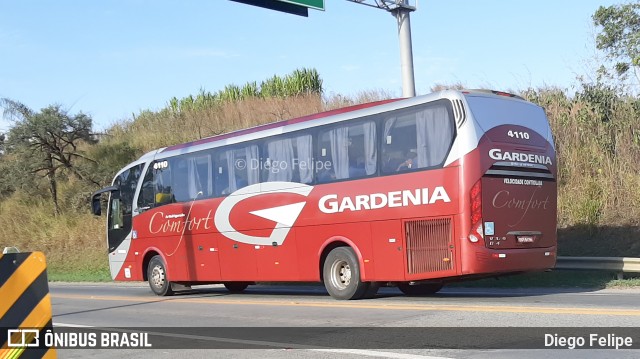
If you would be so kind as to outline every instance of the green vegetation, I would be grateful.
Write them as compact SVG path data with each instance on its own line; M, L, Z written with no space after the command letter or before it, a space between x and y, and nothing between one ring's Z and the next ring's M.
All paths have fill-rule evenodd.
M214 107L225 103L258 98L265 99L294 97L322 93L322 81L319 75L315 69L299 69L288 75L281 77L275 75L271 78L264 81L258 86L256 82L250 82L241 87L232 84L215 93L208 92L203 90L195 97L191 95L181 99L174 97L169 102L169 107L172 112L177 113L187 111L196 111Z
M82 167L75 164L78 159L83 159L93 164L97 162L84 156L78 145L83 142L90 144L97 142L91 135L92 119L81 113L74 116L70 116L58 106L50 106L37 113L20 103L9 99L1 99L0 103L5 109L5 113L17 119L10 131L8 138L3 145L7 158L3 163L4 167L11 175L4 177L3 188L10 193L26 183L33 184L34 176L42 176L46 179L54 209L54 215L60 215L60 207L58 201L58 179L66 174L71 174L81 180L96 185L100 185L84 172Z
M640 38L640 2L631 2L631 3L606 7L601 6L593 16L594 25L600 28L601 30L596 39L597 48L605 52L609 60L613 61L613 68L617 76L624 78L629 72L633 72L640 83ZM607 70L605 66L601 70L601 74L605 74Z
M588 288L593 289L616 288L623 288L636 287L640 286L640 278L626 278L622 280L617 279L617 274L612 272L600 271L575 271L553 270L555 271L521 274L496 278L491 278L450 284L450 286L457 287L471 287L480 288L485 287L508 288L545 288L549 287L570 289L571 288Z
M160 111L143 111L133 118L119 122L98 136L92 136L92 120L84 114L71 115L58 106L51 106L37 112L14 100L1 99L5 114L16 121L9 133L0 137L0 246L15 246L24 251L43 251L47 256L50 278L54 280L109 280L104 223L105 218L96 218L89 213L90 194L101 186L109 184L116 171L147 151L235 130L337 108L392 97L383 92L367 92L351 97L336 95L323 97L321 76L315 70L301 69L283 77L275 76L259 83L251 82L242 86L232 85L213 93L202 90L195 96L173 98ZM521 95L545 108L554 132L558 158L559 254L578 256L619 256L640 257L640 125L640 97L631 89L603 76L597 76L596 83L582 82L575 94L560 88L526 89ZM638 71L638 2L628 6L600 8L592 18L599 28L598 47L608 55L618 75ZM469 285L543 286L558 285L597 287L639 285L639 279L618 281L609 273L564 272L559 271L510 277L499 281L485 279Z
M640 123L640 98L621 94L603 85L583 85L581 90L572 98L564 91L555 88L523 91L522 95L529 100L539 104L545 108L554 132L559 165L558 182L559 188L558 207L559 247L560 255L591 256L640 256L640 242L638 238L640 219Z

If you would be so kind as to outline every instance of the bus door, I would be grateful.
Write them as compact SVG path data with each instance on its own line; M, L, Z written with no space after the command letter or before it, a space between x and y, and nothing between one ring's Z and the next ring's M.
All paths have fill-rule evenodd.
M213 211L208 201L198 201L204 197L211 197L209 161L205 154L181 159L158 160L150 164L141 187L137 211L141 214L137 222L140 246L147 248L151 247L159 249L164 256L173 281L215 281L220 278L218 254L219 250L217 237L213 236Z
M119 189L111 192L108 210L108 223L107 236L109 252L109 261L112 278L115 278L124 267L123 278L131 278L132 269L128 266L134 263L129 263L125 266L125 260L128 254L131 243L132 225L132 216L133 200L138 182L142 171L143 164L130 167L118 175L114 181L113 185Z

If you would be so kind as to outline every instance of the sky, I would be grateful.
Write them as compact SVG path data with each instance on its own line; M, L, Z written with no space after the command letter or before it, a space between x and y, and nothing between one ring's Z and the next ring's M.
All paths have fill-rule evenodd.
M325 94L352 96L364 91L384 91L399 98L403 93L396 19L388 12L343 0L325 0L325 11L311 10L306 18L225 0L132 0L71 1L0 0L0 97L18 101L35 110L57 103L72 114L82 112L91 116L98 131L146 110L160 111L172 97L181 98L203 90L215 92L230 84L242 85L251 81L259 82L275 75L282 76L300 68L315 68L321 75ZM604 0L549 0L527 1L482 0L410 0L418 9L410 14L416 95L427 94L435 84L461 84L468 88L488 88L515 92L531 87L554 86L570 90L578 83L577 76L590 76L598 66L594 39L597 32L590 17L599 6L609 6L623 2ZM6 131L12 123L6 117L0 121L0 131Z

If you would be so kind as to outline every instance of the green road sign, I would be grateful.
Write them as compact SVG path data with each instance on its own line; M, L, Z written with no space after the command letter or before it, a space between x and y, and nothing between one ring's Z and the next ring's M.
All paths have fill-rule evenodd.
M324 0L230 0L237 2L260 7L292 14L307 17L309 8L324 11Z
M288 3L314 9L321 10L325 11L324 4L324 0L277 0L279 1Z

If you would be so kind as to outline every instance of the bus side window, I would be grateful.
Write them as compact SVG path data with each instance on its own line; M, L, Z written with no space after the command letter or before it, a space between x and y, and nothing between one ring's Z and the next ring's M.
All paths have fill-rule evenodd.
M153 165L151 164L148 169L146 173L142 184L140 193L138 197L138 209L141 210L152 208L154 205L154 195L153 172Z
M197 182L202 193L198 198L208 198L213 196L213 191L212 187L213 185L211 177L211 159L209 154L207 154L194 158L194 166L196 166L192 170L197 178Z
M187 202L208 197L208 167L209 159L208 155L203 155L199 156L180 156L171 160L173 170L173 179L172 183L173 187L175 200L178 202Z
M217 159L214 163L213 177L214 179L213 187L215 196L221 196L227 194L223 192L225 192L229 186L227 170L227 162L225 158L219 155Z
M319 182L328 182L334 180L363 177L376 173L377 153L376 130L375 122L368 121L363 123L349 126L344 126L331 129L321 134L319 139L320 151L319 155L321 160L325 165L323 169L317 169L317 177Z
M386 174L438 166L443 162L452 142L454 134L453 122L446 107L440 105L423 108L417 111L413 110L403 112L394 117L387 118L384 122L383 145L383 159L382 172Z
M155 196L154 198L155 206L159 206L170 203L175 202L175 199L173 195L171 175L171 164L169 161L169 165L163 168L158 168L154 170L154 190Z
M173 171L172 172L173 176L172 181L173 194L176 202L187 202L193 199L193 197L189 195L189 178L190 172L188 168L187 159L180 157L176 158L172 158L170 161Z
M228 150L219 153L216 163L217 170L215 174L216 190L216 195L227 195L247 186L259 183L259 155L258 145L253 144L242 147ZM223 183L226 183L226 187L223 187Z
M268 141L264 147L265 157L261 166L263 173L263 180L268 182L275 181L281 181L303 183L311 183L313 179L313 158L312 135L299 135L299 136Z

